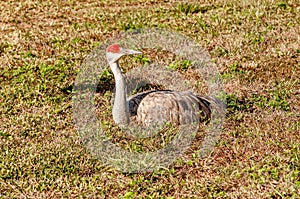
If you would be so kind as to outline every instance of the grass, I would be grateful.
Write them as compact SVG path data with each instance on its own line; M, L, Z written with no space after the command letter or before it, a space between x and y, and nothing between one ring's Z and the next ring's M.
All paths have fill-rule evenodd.
M0 127L0 198L194 198L300 198L300 133L299 113L300 109L300 70L299 47L300 3L295 0L286 1L260 0L238 1L226 0L178 3L166 1L90 1L85 2L71 1L13 1L0 3ZM78 135L72 119L72 91L74 80L85 57L100 43L121 31L145 27L171 28L191 37L210 52L224 80L224 88L227 94L228 112L221 138L214 150L206 158L198 159L191 150L167 168L152 172L135 174L124 174L107 167L101 162L93 158L83 146ZM99 97L107 107L101 109L109 130L112 122L110 112L110 98L113 87L113 77L110 71L105 71L101 76L98 87ZM142 64L151 62L157 54L167 60L171 69L178 70L188 78L194 78L188 62L179 63L150 50L145 55L128 59ZM133 142L132 147L141 147Z

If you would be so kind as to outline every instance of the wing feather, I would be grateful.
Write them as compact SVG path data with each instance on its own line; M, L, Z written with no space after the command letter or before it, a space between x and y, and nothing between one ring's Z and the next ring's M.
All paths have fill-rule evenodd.
M137 94L132 96L128 99L129 105L130 115L135 116L136 121L145 125L148 126L155 123L160 124L167 122L171 122L179 124L184 124L194 122L203 122L209 120L211 116L211 102L216 102L217 99L211 97L196 95L188 91L186 92L179 92L168 90L156 91L149 91Z

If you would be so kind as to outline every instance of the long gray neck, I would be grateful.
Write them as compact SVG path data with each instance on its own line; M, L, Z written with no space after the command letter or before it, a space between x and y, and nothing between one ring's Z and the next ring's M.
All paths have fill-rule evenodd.
M111 63L111 68L114 75L115 81L116 90L113 108L112 112L114 121L118 124L120 125L124 124L128 124L130 122L129 113L129 107L126 98L126 85L124 77L122 75L119 65L118 60L117 62Z

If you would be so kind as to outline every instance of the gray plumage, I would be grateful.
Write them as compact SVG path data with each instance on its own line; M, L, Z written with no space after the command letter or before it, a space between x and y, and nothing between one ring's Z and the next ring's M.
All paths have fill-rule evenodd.
M185 124L195 122L203 122L209 120L211 113L210 105L209 101L200 96L194 94L190 92L179 92L168 90L157 90L146 92L132 96L128 98L130 117L134 117L134 119L137 123L142 125L149 126L153 124L163 124L166 122L171 122L177 124Z
M124 55L129 54L138 54L142 52L122 48L117 43L107 47L106 56L115 78L116 82L116 90L113 109L113 118L116 123L120 125L125 125L132 121L133 121L144 126L148 126L156 124L160 125L169 122L177 124L184 124L197 122L197 123L209 120L211 116L211 102L217 102L216 98L196 95L188 91L184 92L180 92L168 90L159 90L143 92L132 96L127 99L125 89L126 87L124 78L121 72L118 60Z

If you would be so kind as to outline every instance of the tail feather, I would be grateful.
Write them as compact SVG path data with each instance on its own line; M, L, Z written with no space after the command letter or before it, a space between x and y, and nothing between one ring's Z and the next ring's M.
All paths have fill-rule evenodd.
M219 99L211 96L203 96L197 95L197 97L201 99L207 104L208 104L209 109L212 111L216 111L216 114L224 114L224 113L226 110L226 104Z

